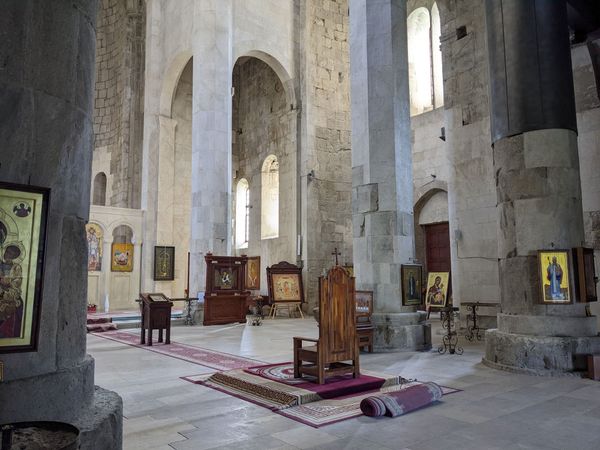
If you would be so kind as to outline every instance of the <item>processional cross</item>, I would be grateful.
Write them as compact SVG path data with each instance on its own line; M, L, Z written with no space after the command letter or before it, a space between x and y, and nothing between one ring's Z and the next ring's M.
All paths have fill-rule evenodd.
M342 255L339 253L337 247L333 250L335 251L331 254L335 256L335 265L337 266L339 265L338 260L338 256Z

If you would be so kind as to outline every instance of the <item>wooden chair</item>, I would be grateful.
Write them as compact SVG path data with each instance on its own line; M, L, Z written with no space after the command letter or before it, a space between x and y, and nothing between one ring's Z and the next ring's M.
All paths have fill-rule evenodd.
M306 374L316 377L319 384L324 384L326 377L351 373L355 379L359 374L359 352L355 321L356 311L354 280L343 267L335 265L328 273L327 277L319 277L319 339L294 337L294 377L299 378ZM304 346L303 342L310 342L309 346Z
M366 348L369 352L373 352L374 327L371 319L373 311L373 291L355 291L356 307L356 327L358 340L360 349Z

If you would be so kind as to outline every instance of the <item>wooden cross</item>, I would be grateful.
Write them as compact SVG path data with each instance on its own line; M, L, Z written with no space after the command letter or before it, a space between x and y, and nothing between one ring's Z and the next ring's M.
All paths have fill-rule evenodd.
M335 251L331 254L335 256L335 264L336 266L339 265L338 262L338 256L342 255L339 253L337 247L333 250Z

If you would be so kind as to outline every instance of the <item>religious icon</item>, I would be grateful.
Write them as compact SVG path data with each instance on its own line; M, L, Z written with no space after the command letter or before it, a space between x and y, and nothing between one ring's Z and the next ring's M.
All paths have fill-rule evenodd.
M446 307L447 302L449 279L449 272L430 272L428 275L426 294L426 303L427 307Z
M301 301L299 283L297 274L272 274L274 296L273 301L294 301L298 302Z
M571 293L570 273L571 269L570 260L571 256L569 250L551 250L547 251L538 251L538 260L539 274L541 282L541 295L542 303L551 304L564 304L572 302Z
M402 264L401 268L402 303L406 306L411 305L420 305L422 302L422 266L417 264Z
M86 224L86 233L88 248L88 271L102 271L103 235L102 229L98 224L92 223Z
M220 267L215 269L214 274L214 287L217 289L223 289L227 290L234 289L237 285L237 270L234 272L233 268L225 267Z
M154 249L154 281L170 281L174 280L174 259L175 247L169 246L156 246Z
M23 201L15 204L13 208L13 211L16 216L22 218L26 217L32 212L31 207L27 202Z
M19 351L35 351L37 344L37 336L42 287L42 277L47 209L49 190L41 188L4 183L0 183L0 353Z
M246 282L245 289L252 290L260 290L260 255L255 257L249 257L247 261L246 270Z
M133 271L133 254L134 248L133 244L129 243L112 243L112 252L111 271L116 272L129 272Z

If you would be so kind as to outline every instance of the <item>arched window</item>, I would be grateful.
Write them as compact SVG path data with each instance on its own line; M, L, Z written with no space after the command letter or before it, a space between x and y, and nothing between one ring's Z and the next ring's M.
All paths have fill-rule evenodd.
M106 176L102 171L95 176L93 184L93 195L92 204L95 205L106 206L106 190L107 180Z
M126 243L130 244L133 240L133 230L127 225L118 225L113 231L113 243L125 244Z
M432 51L433 76L434 82L434 104L435 108L441 107L444 103L443 88L442 57L440 42L441 32L441 26L439 10L436 3L434 3L431 12L431 29Z
M247 248L249 240L249 212L250 208L249 195L250 191L248 181L243 178L237 183L236 194L236 211L235 216L236 220L235 225L236 247L239 248Z
M429 12L425 7L420 7L411 13L407 20L408 48L409 82L411 115L420 114L433 108L431 42L430 34L431 30L431 25Z
M261 195L261 239L278 238L279 224L279 164L277 159L274 155L270 155L265 160L262 167L261 180L262 184Z

